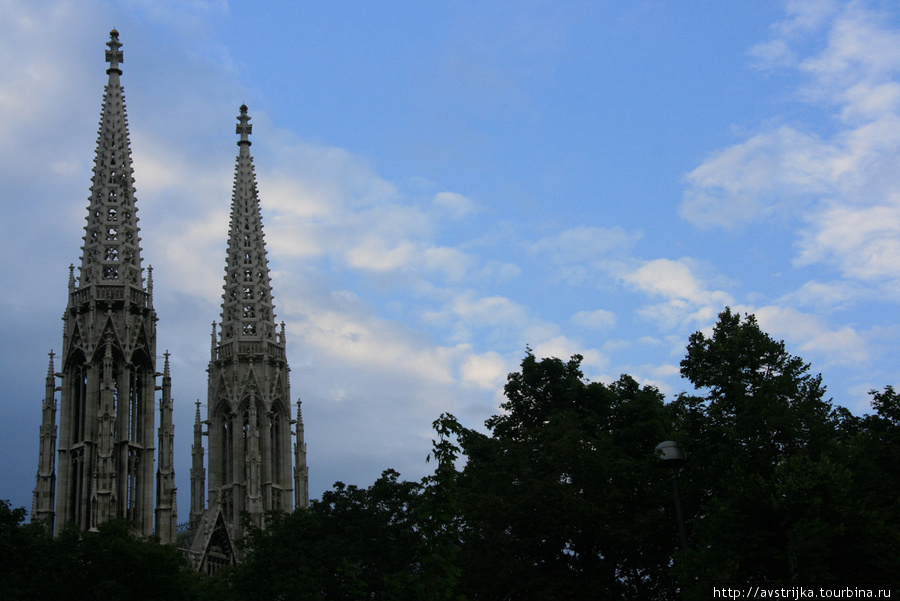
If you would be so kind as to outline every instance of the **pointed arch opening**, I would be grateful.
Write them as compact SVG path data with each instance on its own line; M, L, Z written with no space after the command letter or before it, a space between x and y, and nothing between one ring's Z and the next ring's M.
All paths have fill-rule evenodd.
M69 445L85 442L87 429L87 419L89 396L88 392L89 366L83 363L83 359L68 370L71 377L70 389L71 407L71 424Z
M285 496L284 491L289 488L290 468L291 464L290 433L290 418L289 411L280 399L275 399L268 417L268 441L269 459L267 467L267 478L270 482L269 509L279 511L291 509L285 506Z
M218 459L219 470L221 477L221 486L231 485L234 481L234 414L230 411L225 402L222 402L217 421L219 426L220 448L220 455Z
M127 456L126 488L125 511L125 519L137 528L141 528L141 520L142 514L141 510L140 479L141 457L139 450L129 446Z

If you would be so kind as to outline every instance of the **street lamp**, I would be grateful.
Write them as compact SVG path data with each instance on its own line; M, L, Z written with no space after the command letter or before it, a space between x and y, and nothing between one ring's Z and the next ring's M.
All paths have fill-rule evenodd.
M678 473L686 461L686 456L683 450L673 441L665 441L655 446L660 462L660 464L671 469L673 476L673 489L677 523L678 527L681 547L683 551L688 549L687 537L682 510L680 493L678 482Z

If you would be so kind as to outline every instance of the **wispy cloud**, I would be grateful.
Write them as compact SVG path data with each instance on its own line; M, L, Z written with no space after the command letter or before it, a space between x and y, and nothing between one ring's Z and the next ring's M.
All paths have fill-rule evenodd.
M869 358L869 350L868 345L861 335L852 328L844 327L837 330L831 329L821 318L789 308L774 306L757 307L754 311L761 326L764 330L778 333L793 340L803 354L815 352L817 356L827 357L827 361L852 365L859 364Z
M680 213L696 226L732 227L779 214L800 223L795 266L821 264L838 270L844 278L869 281L897 279L900 254L900 173L896 169L900 156L900 33L888 25L885 16L861 2L789 2L787 19L773 28L773 38L753 49L753 55L767 67L793 70L802 80L795 90L794 100L826 112L831 125L815 132L812 124L796 123L767 126L740 143L715 153L687 176L688 186ZM811 38L823 40L824 48L806 57L799 48Z
M579 327L591 329L596 329L600 330L612 327L617 320L614 312L602 309L597 309L588 311L586 310L575 313L571 319L572 323Z

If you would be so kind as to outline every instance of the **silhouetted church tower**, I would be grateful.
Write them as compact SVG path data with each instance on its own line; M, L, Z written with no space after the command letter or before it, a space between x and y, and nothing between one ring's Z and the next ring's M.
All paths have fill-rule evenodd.
M198 568L210 572L216 563L229 563L237 560L231 541L242 536L241 516L244 512L257 526L264 526L264 513L273 510L291 511L308 503L306 455L299 401L296 421L292 420L284 322L276 327L272 290L263 233L260 206L249 140L252 129L246 106L241 106L236 131L240 136L232 199L221 322L212 324L211 355L208 370L208 419L201 423L199 404L196 412L191 477L191 520L197 531L191 547ZM202 432L205 423L209 440L208 496L205 500ZM294 432L298 443L291 444Z
M156 373L156 313L153 307L152 268L144 278L129 137L121 79L123 57L117 31L111 31L106 54L108 81L105 91L78 279L70 265L59 374L54 371L54 355L50 357L43 408L39 466L33 504L33 519L47 519L57 533L69 523L87 531L112 518L126 519L145 537L155 533L165 542L174 542L176 526L176 495L172 452L173 430L168 354L163 374ZM156 377L162 376L159 431L155 431ZM60 392L57 436L56 392ZM159 450L158 465L154 479L154 456ZM154 480L156 485L154 530Z

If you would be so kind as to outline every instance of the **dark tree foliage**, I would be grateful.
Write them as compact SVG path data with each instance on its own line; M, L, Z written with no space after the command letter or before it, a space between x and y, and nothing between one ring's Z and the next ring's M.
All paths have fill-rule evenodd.
M51 588L44 581L48 576L42 568L42 561L51 555L51 541L42 524L24 524L27 514L24 508L12 508L8 501L0 500L0 599L35 599L44 598L39 594Z
M825 392L820 375L810 375L808 363L786 352L784 343L773 339L759 328L754 316L748 315L744 319L727 308L720 315L711 337L707 338L701 331L690 336L686 357L681 361L681 374L699 389L709 391L702 401L708 432L717 434L722 444L739 445L746 460L759 459L761 463L755 467L766 469L774 455L805 449L821 452L834 428L828 417L832 408L830 402L823 400Z
M629 599L666 598L671 585L666 564L676 541L664 505L670 484L658 467L653 448L670 434L670 422L661 394L653 387L642 387L626 375L611 385L587 382L580 371L580 355L566 362L556 359L537 360L529 351L518 373L510 374L505 389L507 400L502 406L505 412L488 420L491 437L470 430L463 434L463 448L468 459L462 477L463 547L462 561L466 593L473 599Z
M367 490L338 482L331 491L324 493L321 500L311 502L309 509L288 514L270 514L265 530L251 529L249 536L249 552L246 561L227 573L231 598L238 599L330 600L373 599L391 598L398 581L405 581L411 566L415 565L420 538L414 524L415 503L418 497L419 484L399 481L397 471L388 470Z
M458 600L459 520L456 461L459 449L452 439L462 429L451 416L443 416L433 423L437 436L431 456L436 464L435 472L420 483L400 481L397 471L387 469L373 485L365 489L339 482L319 500L312 501L308 510L269 515L265 529L250 528L247 560L224 575L214 586L221 599L336 600L377 599L419 601Z
M128 524L122 521L111 521L101 525L98 532L82 532L75 529L67 529L54 539L50 537L43 524L24 524L25 509L10 509L7 502L0 500L0 570L0 598L12 600L41 600L52 599L106 601L133 599L142 601L196 599L201 597L200 578L189 569L174 547L162 545L155 539L143 540L135 535Z
M452 440L462 434L464 430L453 416L444 414L432 424L438 436L428 460L437 462L434 474L424 478L414 513L416 529L420 536L418 555L419 559L404 585L399 588L397 598L414 600L449 601L466 598L459 593L461 572L459 565L461 516L459 502L459 479L455 464L461 448Z
M786 352L784 345L761 331L753 315L742 317L726 309L720 316L710 338L699 332L692 335L680 370L704 396L683 395L671 404L678 440L691 456L681 476L692 549L675 557L675 567L687 595L702 599L709 587L713 583L876 582L893 581L898 570L896 519L879 509L878 493L865 491L879 480L896 492L900 481L884 467L876 468L875 456L887 450L882 441L873 441L872 431L884 425L881 418L858 419L825 400L821 377L809 374L809 365ZM894 406L890 388L883 397L886 408Z

